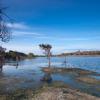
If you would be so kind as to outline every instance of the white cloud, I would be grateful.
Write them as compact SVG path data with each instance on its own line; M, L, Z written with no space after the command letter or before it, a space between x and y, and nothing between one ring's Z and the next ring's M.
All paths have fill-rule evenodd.
M68 45L70 44L62 45L63 43L58 45L57 44L53 45L55 44L51 44L53 48L52 49L52 53L55 54L63 53L67 52L71 52L79 50L100 50L100 49L99 45L98 47L99 43L84 43L86 44L82 43L76 43L72 44ZM34 43L36 44L32 43L27 44L25 43L14 43L10 42L12 43L3 44L3 47L6 47L8 51L9 50L13 50L26 53L33 52L35 54L43 54L42 50L40 49L38 45L40 43Z
M100 49L98 46L99 43L97 42L93 43L95 42L91 42L91 40L100 40L100 36L96 36L92 37L94 36L81 37L83 36L79 37L67 37L65 34L65 38L63 35L62 37L58 35L56 36L52 34L52 36L49 31L47 34L44 34L40 33L40 31L38 28L39 32L36 31L36 33L33 29L33 28L23 23L15 23L13 24L7 23L8 26L14 29L13 31L12 29L12 35L18 38L19 39L18 37L21 37L22 39L23 40L27 37L28 37L27 45L25 41L22 41L21 41L20 45L18 41L14 40L13 44L11 41L11 44L9 43L6 45L3 46L5 47L9 50L15 50L27 53L30 52L34 52L36 54L40 54L42 53L38 46L38 43L44 42L48 43L49 42L52 46L53 44L52 52L55 54L56 53L60 53L64 52L75 51L77 49L83 49L88 48L86 49L92 48L96 48ZM36 44L32 44L35 42L32 43L30 40L29 42L29 38L31 40L34 38ZM54 44L56 45L54 47L53 43ZM26 36L25 38L22 36ZM37 42L38 41L40 42ZM33 46L34 45L36 46Z
M7 26L11 28L12 30L12 35L15 36L21 36L26 35L30 36L43 37L44 35L37 32L33 31L33 28L23 23L16 23L10 24L12 23L7 23Z
M25 35L38 36L42 36L43 34L33 32L23 31L13 31L13 34L11 35L16 36L20 36Z
M7 44L2 45L7 48L7 51L12 50L22 52L27 54L27 53L31 52L35 54L42 54L42 53L38 45L33 46L32 44L30 45L22 45L18 44L20 45L12 44L9 45Z
M52 36L48 36L44 35L46 36L37 37L35 38L44 39L56 40L63 41L85 41L92 40L96 40L100 39L100 36L90 37L68 37L70 38L66 37L58 37Z
M32 27L29 26L23 23L16 23L10 24L12 23L7 23L7 26L12 28L13 29L14 29L12 33L12 35L17 36L28 35L35 36L35 38L44 39L56 40L63 41L84 41L89 40L100 39L100 36L92 37L61 37L57 36L59 37L55 36L57 37L48 35L37 33L39 32L34 32Z
M10 24L12 23L7 23L7 26L14 29L20 29L24 30L32 28L27 25L23 23L16 23Z

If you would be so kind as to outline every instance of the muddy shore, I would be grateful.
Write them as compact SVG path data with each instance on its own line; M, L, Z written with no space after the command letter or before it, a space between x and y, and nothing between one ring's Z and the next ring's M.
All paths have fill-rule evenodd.
M78 89L73 88L73 86L63 83L65 82L58 81L54 81L50 84L49 84L44 81L44 85L39 88L36 90L32 89L34 88L28 89L19 89L15 91L14 92L9 94L10 93L6 94L0 94L0 100L67 100L65 99L72 100L80 100L81 97L81 100L100 100L100 99L99 95L98 97L94 96L93 95L86 92L83 92ZM94 85L92 86L100 85L100 80L96 79L90 76L93 75L100 76L100 74L95 72L82 69L76 68L49 68L46 67L42 68L42 70L44 73L61 73L61 74L63 73L67 75L66 73L73 73L75 76L75 80L82 83L86 83L88 85ZM99 87L98 89L97 87L98 91L99 93L100 91ZM0 82L2 83L5 81L3 80ZM14 84L18 81L20 80L16 80Z
M4 95L0 96L0 100L68 100L66 99L71 100L81 100L79 99L84 100L100 100L100 98L98 97L93 96L79 91L79 90L74 89L67 85L62 82L53 82L52 85L45 84L44 86L39 89L35 91L31 90L30 89L26 91L24 90L19 90L14 93L11 95Z
M99 73L92 71L87 70L79 68L59 68L55 67L47 68L49 67L44 67L40 69L43 70L41 71L52 73L57 73L55 72L60 73L71 73L69 72L74 73L75 73L79 75L96 75L100 76L100 73Z

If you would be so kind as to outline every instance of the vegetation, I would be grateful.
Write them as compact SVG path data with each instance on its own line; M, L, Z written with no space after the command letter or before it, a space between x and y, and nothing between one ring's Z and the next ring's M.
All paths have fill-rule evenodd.
M28 55L24 53L15 51L11 51L11 49L9 52L5 52L5 59L8 60L22 60L27 58L31 58L30 59L34 57L36 57L33 53L29 53Z
M9 52L6 52L6 49L2 47L0 47L0 64L4 62L6 60L22 60L27 58L31 59L35 57L38 57L32 53L27 54L20 52L10 50Z
M30 59L31 59L37 56L32 53L30 53L26 56Z
M68 53L63 53L57 56L62 56L75 55L100 55L100 51L76 51L78 52Z
M11 32L8 26L7 25L5 20L7 20L3 18L5 18L9 19L10 21L10 19L4 12L4 11L6 8L7 7L1 8L0 6L0 38L2 42L8 42L10 39Z
M4 62L5 51L6 49L0 46L0 68L1 70Z
M6 52L5 55L5 59L8 60L17 60L15 59L21 60L27 58L27 55L23 53L15 51L8 51L10 52Z
M4 9L5 11L6 7L1 8L1 4L0 6L0 42L8 42L10 39L11 32L9 28L6 23L6 19L5 18L9 19L10 21L10 18L4 13ZM3 64L5 60L4 61L5 55L5 51L6 49L1 46L0 47L0 66L1 68Z
M44 54L47 56L48 60L48 67L52 66L51 65L51 52L52 46L49 44L40 44L39 46L43 51L44 49Z

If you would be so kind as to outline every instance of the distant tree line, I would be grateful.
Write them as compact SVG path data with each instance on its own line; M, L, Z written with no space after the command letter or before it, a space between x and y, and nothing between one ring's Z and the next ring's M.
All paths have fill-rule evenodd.
M10 50L9 52L5 52L5 54L4 55L6 60L22 60L27 58L31 58L30 59L34 57L37 57L32 53L27 54L20 52Z
M63 53L57 56L69 55L100 55L100 51L75 51L77 52L67 53Z
M35 57L39 57L33 53L29 53L27 56L28 59L31 59Z

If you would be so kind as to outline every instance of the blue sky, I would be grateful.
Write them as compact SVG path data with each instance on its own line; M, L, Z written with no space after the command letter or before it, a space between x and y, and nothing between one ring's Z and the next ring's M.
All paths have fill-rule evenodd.
M48 43L52 45L53 45L52 53L58 53L71 51L76 50L99 50L100 48L100 0L2 0L2 4L9 7L6 11L6 12L9 16L15 20L15 22L12 26L10 23L7 23L9 27L12 27L12 38L10 42L5 44L3 42L2 45L3 45L8 49L10 49L25 52L25 53L32 52L37 53L37 54L41 52L38 46L41 43Z

